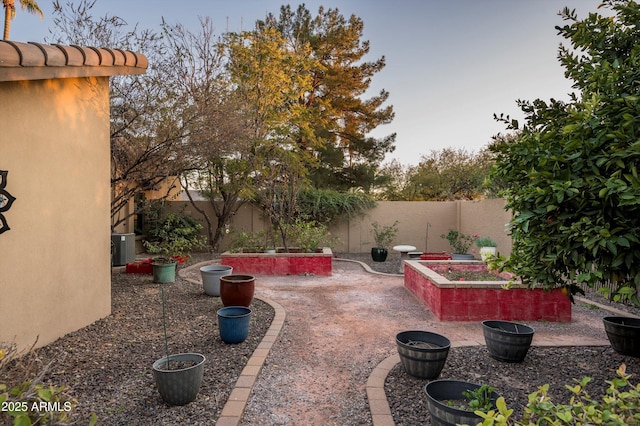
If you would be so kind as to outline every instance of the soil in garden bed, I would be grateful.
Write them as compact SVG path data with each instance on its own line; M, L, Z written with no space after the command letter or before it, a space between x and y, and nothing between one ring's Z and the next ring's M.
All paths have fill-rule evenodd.
M455 270L441 272L439 273L450 281L504 281L504 279L493 273L486 271L477 271Z
M188 368L193 367L199 363L192 361L169 361L168 363L164 362L157 367L157 370L162 371L173 371L180 370Z

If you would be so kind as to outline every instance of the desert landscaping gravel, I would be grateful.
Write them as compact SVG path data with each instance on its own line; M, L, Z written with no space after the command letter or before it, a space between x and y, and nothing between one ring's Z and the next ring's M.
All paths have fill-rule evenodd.
M101 425L210 425L215 423L242 369L269 326L274 313L268 304L254 299L250 336L239 345L226 345L218 337L215 311L221 304L218 298L207 297L200 286L180 278L173 284L165 284L170 352L199 352L207 357L203 385L195 401L183 407L168 407L161 400L152 378L151 363L164 355L160 285L153 283L149 275L125 274L115 268L112 277L112 315L35 351L42 365L54 361L43 381L68 386L78 403L73 415L79 424L86 424L91 413L95 412ZM409 326L445 327L397 283L398 277L383 276L375 281L356 263L335 261L335 276L326 280L326 288L315 285L311 277L263 278L256 296L265 295L283 305L287 313L287 320L256 382L241 425L312 425L373 425L365 390L366 379L380 362L395 353L394 330L410 321ZM484 347L452 348L440 378L455 378L492 385L519 411L527 394L546 382L564 398L562 388L573 379L587 375L593 377L592 395L597 395L621 363L626 363L628 373L640 378L640 360L615 354L610 347L532 348L522 364L506 364L489 358ZM385 389L396 425L430 424L422 388L427 382L408 376L398 363L386 378ZM601 333L601 318L608 313L581 302L574 306L574 314L595 324L593 329L573 330L577 335ZM390 274L396 274L401 262L393 255L387 262L376 264L365 254L337 256L366 262L373 269ZM537 327L566 333L567 324L538 323ZM366 296L362 289L373 286L382 294L378 297ZM216 257L200 254L193 257L189 264ZM341 283L343 277L354 281Z
M87 425L92 412L96 413L99 425L213 425L219 415L240 373L271 323L274 313L270 305L255 299L252 305L252 316L249 336L243 343L231 345L223 343L219 337L216 310L222 306L219 298L205 295L201 285L196 285L178 277L173 284L154 284L151 275L124 273L123 268L114 268L112 275L112 315L82 329L71 333L36 351L34 355L44 364L54 361L43 381L59 386L67 385L78 403L72 414L78 425ZM165 293L169 353L194 352L201 353L206 357L204 377L198 396L192 403L181 407L168 407L162 400L155 386L151 365L165 354L162 320L161 285ZM211 256L197 255L191 260L190 264Z

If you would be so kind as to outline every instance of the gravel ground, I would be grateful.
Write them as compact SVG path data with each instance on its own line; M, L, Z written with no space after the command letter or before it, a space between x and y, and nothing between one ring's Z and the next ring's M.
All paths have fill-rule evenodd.
M569 403L570 393L563 386L576 384L572 380L588 376L594 380L587 385L587 392L599 401L608 386L605 381L615 378L617 368L624 363L628 374L633 374L632 382L637 383L640 376L640 359L619 355L609 347L583 347L549 348L531 347L523 363L517 364L500 362L489 357L485 346L478 347L452 348L439 379L451 379L490 385L506 400L508 407L515 409L512 420L521 418L528 395L544 384L550 384L549 394L555 402ZM430 424L430 418L427 408L427 399L423 389L428 381L415 378L407 374L399 363L390 371L385 383L385 391L396 425L408 426Z
M86 424L91 412L96 412L100 425L214 424L242 369L273 319L273 308L255 299L252 306L253 316L249 338L240 345L226 345L218 337L215 312L221 305L219 299L206 296L199 286L178 278L175 284L165 284L170 352L199 352L207 357L204 380L197 400L183 407L168 407L162 401L153 382L151 363L164 355L160 286L147 275L125 274L114 270L112 281L112 315L35 351L35 355L43 365L54 361L44 379L48 384L67 385L78 402L74 415L79 424ZM532 348L523 364L506 364L490 359L484 347L452 348L440 378L454 378L493 385L511 406L520 411L527 394L546 382L562 396L562 388L573 379L587 375L595 379L590 392L596 396L620 364L626 363L628 373L640 378L640 360L615 354L609 347L569 348ZM372 425L368 403L362 395L366 379L377 363L392 353L389 344L377 345L366 336L359 335L369 352L364 365L340 353L341 347L308 340L314 358L306 361L299 371L313 373L325 355L337 367L316 396L335 415L321 424ZM303 312L288 313L282 335L272 351L256 386L267 383L277 389L254 390L243 424L298 424L286 409L295 407L287 400L268 423L257 420L278 399L286 399L284 387L295 387L299 376L277 376L299 360L284 358L291 353L290 342L306 341L293 324ZM423 388L427 382L408 376L398 364L387 377L385 388L396 425L429 424ZM363 261L376 271L396 274L400 266L399 256L395 253L384 263L372 262L368 254L338 256ZM573 309L589 315L596 321L607 313L580 303ZM299 398L315 406L314 396L305 396L306 386L300 382ZM402 299L411 305L411 295L393 292L392 297ZM195 255L189 263L197 263L212 255ZM322 319L322 305L316 310L307 314ZM16 379L10 370L0 382ZM286 297L299 298L294 289ZM320 424L310 420L307 424Z
M633 375L632 383L637 383L640 376L640 359L619 355L609 347L582 347L550 348L532 347L523 363L519 364L504 363L491 358L485 346L481 347L460 347L451 349L444 368L439 378L461 380L494 386L497 392L504 397L509 407L515 409L512 420L519 418L523 413L529 394L537 390L540 385L550 384L550 396L557 402L568 403L571 396L565 385L572 385L574 380L587 376L593 378L586 390L594 397L603 395L608 385L606 381L616 377L616 371L621 364L625 364L627 373ZM390 371L385 383L385 390L396 426L408 426L430 424L430 419L426 404L427 400L423 388L429 381L415 378L406 373L400 363ZM399 269L400 260L398 256L392 257L385 263L371 262L366 255L344 255L365 262L378 272L394 273ZM622 305L607 301L598 294L586 294L585 299L626 311L640 316L639 307ZM611 314L585 302L579 302L574 310L591 310L595 320Z
M270 305L254 299L249 336L243 343L232 345L223 343L218 334L216 310L222 306L220 299L205 295L201 287L178 277L175 283L164 284L166 307L169 353L196 352L206 356L204 379L195 402L181 407L170 407L163 403L154 383L151 364L165 354L162 321L162 307L160 285L154 284L151 275L125 274L120 267L112 272L112 314L107 317L35 351L34 355L44 364L53 362L43 382L68 386L78 403L72 414L79 424L87 424L91 413L95 411L100 425L140 425L163 424L211 425L215 423L240 373L272 322L274 312ZM198 255L191 258L190 265L211 256ZM8 376L0 381L15 379L15 371L9 371ZM0 424L9 421L0 414Z

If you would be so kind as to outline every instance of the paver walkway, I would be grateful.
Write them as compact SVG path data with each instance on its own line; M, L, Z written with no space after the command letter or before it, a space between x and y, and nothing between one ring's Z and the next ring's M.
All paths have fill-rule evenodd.
M216 425L289 424L340 424L355 411L370 410L374 426L394 425L383 389L386 373L399 362L394 337L399 331L416 329L433 331L447 336L454 346L484 345L482 330L477 322L440 322L404 288L402 276L379 275L366 272L361 264L347 261L334 261L333 277L299 276L258 276L256 282L256 296L272 304L276 311L276 317L268 333L247 364ZM578 314L574 313L572 323L530 323L536 330L533 345L545 346L580 345L608 345L601 321L595 321L593 316L583 310ZM186 269L198 268L201 264Z

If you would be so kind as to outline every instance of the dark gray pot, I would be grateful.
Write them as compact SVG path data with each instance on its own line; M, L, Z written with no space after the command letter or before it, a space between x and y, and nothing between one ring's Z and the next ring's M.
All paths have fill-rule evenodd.
M620 354L640 358L640 319L618 316L610 316L603 319L605 331L613 349Z
M431 425L440 426L453 426L459 424L463 424L474 425L482 422L482 418L471 411L468 411L448 405L442 401L457 400L467 400L463 392L476 389L482 386L477 384L458 380L437 380L429 382L423 389L427 396L427 407L431 417ZM494 391L491 395L494 407L496 400L501 396Z
M183 353L181 354L175 354L158 360L153 363L153 373L157 388L163 400L170 405L178 406L187 404L195 399L199 391L203 377L205 357L197 353ZM167 360L170 366L172 362L196 362L197 364L193 366L176 370L167 370Z
M534 329L528 326L514 322L497 320L488 320L482 322L483 332L487 348L491 357L504 362L518 363L524 360L531 344L534 333Z
M397 334L396 339L397 348L403 367L407 373L415 377L432 380L438 377L444 366L447 358L450 347L450 340L444 336L432 332L415 330L413 331L404 331Z

